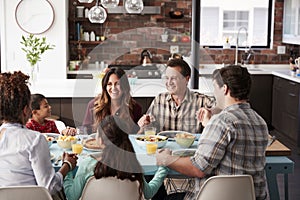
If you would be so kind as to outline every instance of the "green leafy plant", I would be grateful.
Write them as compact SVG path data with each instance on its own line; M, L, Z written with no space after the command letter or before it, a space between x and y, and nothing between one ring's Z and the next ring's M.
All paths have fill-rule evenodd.
M41 56L45 51L53 49L55 46L56 45L47 44L46 41L46 37L39 38L35 36L32 34L31 33L28 37L22 36L22 39L20 43L25 47L20 48L26 53L26 58L29 62L31 66L35 66L37 62L41 60Z

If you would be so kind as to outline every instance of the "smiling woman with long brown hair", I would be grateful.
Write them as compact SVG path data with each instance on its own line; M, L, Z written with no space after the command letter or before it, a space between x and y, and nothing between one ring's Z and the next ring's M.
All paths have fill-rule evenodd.
M98 124L107 116L111 115L115 115L125 120L134 127L130 133L135 133L140 129L136 124L139 119L142 115L142 111L141 107L132 97L130 93L130 87L128 79L126 74L124 70L119 68L110 68L106 73L102 80L102 93L90 101L82 125L88 128L89 130L88 132L95 132ZM93 126L93 131L91 129Z

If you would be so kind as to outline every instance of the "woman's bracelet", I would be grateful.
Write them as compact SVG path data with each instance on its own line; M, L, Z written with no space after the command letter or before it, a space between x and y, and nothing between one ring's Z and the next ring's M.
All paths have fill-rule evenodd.
M64 159L63 164L65 163L68 164L68 165L70 169L71 172L73 170L71 162L67 160L65 160Z

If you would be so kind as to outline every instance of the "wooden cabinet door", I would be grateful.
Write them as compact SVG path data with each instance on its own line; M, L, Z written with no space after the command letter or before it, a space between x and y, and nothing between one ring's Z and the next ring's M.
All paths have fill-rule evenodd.
M262 116L268 125L270 127L272 123L272 86L273 80L272 75L251 75L252 83L252 85L250 93L250 99L249 99L251 106L258 114Z

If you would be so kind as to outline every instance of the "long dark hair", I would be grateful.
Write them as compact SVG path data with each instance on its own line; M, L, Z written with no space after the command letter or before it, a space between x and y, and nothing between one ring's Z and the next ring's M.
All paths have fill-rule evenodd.
M20 71L17 72L11 73L9 72L0 74L0 89L1 93L0 100L0 117L1 123L4 119L4 121L15 123L19 123L23 124L22 118L22 114L23 110L26 106L30 107L31 94L29 89L27 85L28 83L29 76L25 75Z
M98 128L97 139L100 138L105 146L103 150L101 160L97 164L94 171L94 175L97 180L104 177L115 177L122 180L127 179L131 181L139 181L139 189L140 199L142 199L144 182L142 168L137 160L135 152L133 147L128 137L127 131L129 127L126 123L119 118L115 116L108 116L102 120Z
M95 122L95 126L97 127L101 120L106 117L106 116L111 115L111 99L108 93L106 88L109 80L109 77L113 74L114 74L118 77L120 81L120 85L122 93L121 102L121 107L120 105L121 111L120 115L122 118L122 115L126 115L126 117L130 117L132 115L135 102L131 96L130 91L130 87L128 79L126 75L125 71L119 68L111 68L105 75L102 80L102 92L95 102L94 108Z

